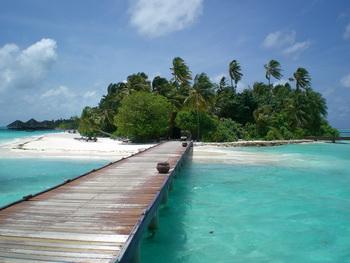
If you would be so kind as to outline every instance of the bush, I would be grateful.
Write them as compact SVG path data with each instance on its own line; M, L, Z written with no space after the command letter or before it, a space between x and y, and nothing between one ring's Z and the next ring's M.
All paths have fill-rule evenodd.
M215 122L216 126L214 131L208 133L206 138L203 138L203 141L222 142L230 142L237 141L238 139L243 137L243 130L242 125L230 119L222 119L220 120L215 120Z
M208 134L209 133L214 130L216 126L215 121L210 115L204 112L200 113L199 112L199 116L197 116L197 112L194 110L183 110L178 113L175 119L175 122L176 126L182 130L189 130L191 133L193 138L199 139L203 140L203 138L207 138ZM198 133L198 121L199 123L199 136Z
M339 131L336 129L327 124L323 124L325 125L322 125L320 129L321 131L322 136L327 136L336 137L340 136Z
M145 92L136 92L124 99L115 118L115 124L118 128L118 133L131 138L137 142L144 142L157 139L161 136L165 136L170 126L170 114L172 110L172 106L166 98L160 95L155 95Z

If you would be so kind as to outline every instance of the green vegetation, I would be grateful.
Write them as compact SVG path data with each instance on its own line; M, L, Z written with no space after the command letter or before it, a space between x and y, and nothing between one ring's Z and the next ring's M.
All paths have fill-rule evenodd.
M279 80L283 77L280 63L274 59L263 65L266 71L265 77L268 83L260 82L254 83L252 89L246 89L238 94L237 85L243 76L240 63L233 59L229 64L228 71L231 86L224 76L219 84L213 83L205 73L198 74L192 79L192 73L182 58L175 57L170 69L173 76L170 80L157 76L151 81L145 73L139 73L128 76L127 81L108 85L107 94L102 97L98 106L93 108L87 107L83 110L78 129L81 134L87 136L95 136L99 134L113 134L117 136L127 136L137 141L157 140L161 137L180 138L180 130L189 130L192 134L192 138L204 141L235 141L239 139L257 139L264 140L287 139L299 139L305 136L338 136L338 131L330 126L326 120L327 112L326 102L322 95L312 89L311 78L306 68L298 68L286 84L271 84L272 77Z
M169 117L171 112L172 107L169 101L164 97L160 95L156 95L142 91L132 94L124 99L121 106L118 111L118 113L115 117L114 122L120 134L125 135L131 138L135 141L143 142L144 141L155 140L167 133L170 127Z
M56 129L65 130L74 130L78 129L79 125L79 118L77 117L72 117L69 119L61 119L53 121L54 122L54 126Z

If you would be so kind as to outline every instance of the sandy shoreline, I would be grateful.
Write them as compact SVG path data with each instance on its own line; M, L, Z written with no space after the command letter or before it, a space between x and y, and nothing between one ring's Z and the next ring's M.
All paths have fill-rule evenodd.
M154 143L142 144L127 143L107 138L98 138L97 142L81 140L77 140L82 136L75 134L62 132L60 133L51 133L8 142L0 145L0 158L56 158L79 159L102 159L114 161L146 149L155 145ZM194 157L197 159L207 159L210 155L218 157L223 154L222 147L237 147L260 146L272 146L288 144L303 143L312 142L307 140L296 140L294 141L243 141L224 143L206 143L198 142L194 143ZM237 151L235 155L231 152L229 159L233 159L242 160L242 152Z
M114 161L146 149L154 145L154 143L143 144L125 143L107 138L98 138L97 142L78 140L81 136L76 134L62 132L60 133L51 133L8 142L0 145L0 158L58 158L81 159L104 159Z
M278 140L274 141L248 141L226 142L219 143L215 142L206 143L200 142L194 142L194 155L191 157L194 162L201 163L232 164L247 165L280 165L291 158L289 155L277 155L272 153L252 151L247 151L243 148L252 147L265 147L278 146L290 144L295 144L314 143L314 141L308 140Z

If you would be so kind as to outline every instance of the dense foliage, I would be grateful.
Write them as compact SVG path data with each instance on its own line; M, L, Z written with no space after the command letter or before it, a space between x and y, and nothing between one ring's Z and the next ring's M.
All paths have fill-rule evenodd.
M151 81L145 73L139 73L128 76L127 81L108 85L107 94L103 96L98 106L93 108L87 106L83 111L80 121L79 132L84 135L91 136L101 133L106 134L112 133L121 136L128 136L140 141L152 140L161 137L180 138L180 130L187 130L191 132L194 139L205 141L234 141L240 139L261 139L265 140L284 139L298 139L310 135L338 136L338 131L329 126L326 120L327 112L326 102L322 95L312 89L311 78L307 70L299 67L286 84L272 84L272 78L279 80L283 77L280 63L274 59L263 65L266 71L265 77L268 83L258 82L254 83L252 88L237 92L237 84L243 77L241 66L239 62L234 60L229 63L228 72L231 82L223 77L219 84L213 83L205 73L198 74L192 79L192 73L182 58L175 57L170 69L173 76L170 80L157 76Z
M78 129L79 125L79 118L77 117L72 117L69 119L63 119L55 120L54 122L54 126L56 129L65 130L74 130Z
M167 133L170 127L169 116L171 112L171 105L165 97L144 92L137 92L125 98L122 102L122 104L118 111L118 113L115 117L114 122L118 129L118 133L125 135L131 138L135 141L144 141L155 140Z

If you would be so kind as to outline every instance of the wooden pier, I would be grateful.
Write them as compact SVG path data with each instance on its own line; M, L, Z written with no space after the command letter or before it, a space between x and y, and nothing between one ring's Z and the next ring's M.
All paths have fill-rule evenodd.
M305 139L317 141L332 141L334 143L337 141L350 140L350 137L335 137L319 136L310 136L303 138Z
M126 262L139 262L140 242L144 233L147 228L157 228L157 212L160 204L167 201L168 189L172 188L173 180L192 148L192 144L188 143L188 147L183 147L181 142L166 142L139 153L106 166L71 180L67 180L62 184L51 189L25 198L0 210L0 262ZM170 171L165 174L158 173L156 169L157 162L169 161Z

